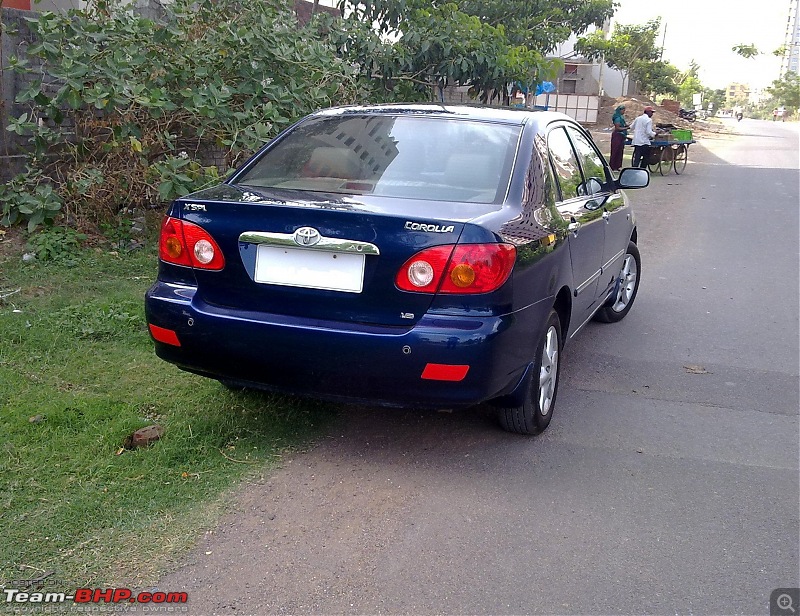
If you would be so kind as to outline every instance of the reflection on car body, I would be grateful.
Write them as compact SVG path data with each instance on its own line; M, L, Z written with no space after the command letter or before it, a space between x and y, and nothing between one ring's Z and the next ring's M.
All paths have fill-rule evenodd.
M306 395L389 405L454 408L490 401L497 406L500 423L510 431L533 434L548 427L556 398L562 345L593 317L610 322L621 320L631 308L638 289L640 266L635 221L626 196L619 189L647 186L647 170L625 169L616 180L587 132L567 116L552 112L441 105L386 105L336 108L311 114L275 138L221 185L178 199L168 210L161 230L159 276L146 295L146 314L157 355L183 369L215 379L229 386L275 389Z

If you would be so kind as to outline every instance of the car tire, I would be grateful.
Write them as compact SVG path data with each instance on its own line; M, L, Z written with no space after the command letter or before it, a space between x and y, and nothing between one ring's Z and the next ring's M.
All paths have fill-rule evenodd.
M635 243L630 240L618 277L620 281L617 288L610 299L606 303L595 315L596 320L607 323L613 323L621 321L629 312L635 300L639 288L641 268L641 260L639 251Z
M498 415L501 426L507 431L520 434L535 435L544 431L550 423L557 395L560 370L560 355L562 346L561 327L560 319L555 311L551 311L537 345L533 368L526 376L525 390L522 405L501 408Z

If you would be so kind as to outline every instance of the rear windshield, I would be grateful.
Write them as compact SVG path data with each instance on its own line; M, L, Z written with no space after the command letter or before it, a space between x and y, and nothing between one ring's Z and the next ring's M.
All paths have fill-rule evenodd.
M403 198L458 202L497 203L504 201L521 126L458 119L398 116L348 115L318 118L305 122L292 131L266 152L236 183L256 187L349 194L364 194Z

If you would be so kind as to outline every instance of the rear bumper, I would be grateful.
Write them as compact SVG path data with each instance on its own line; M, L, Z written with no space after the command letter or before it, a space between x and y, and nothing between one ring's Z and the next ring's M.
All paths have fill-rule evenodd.
M147 323L175 335L170 343L155 341L157 355L183 369L216 379L316 397L368 402L381 405L447 408L470 406L513 391L533 355L534 346L550 307L545 301L518 312L498 317L426 315L410 328L385 327L297 318L254 312L231 311L206 304L194 298L194 288L158 282L145 295Z

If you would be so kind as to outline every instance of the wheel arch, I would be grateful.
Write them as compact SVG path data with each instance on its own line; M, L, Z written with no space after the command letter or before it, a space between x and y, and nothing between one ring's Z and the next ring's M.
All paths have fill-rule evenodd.
M563 286L556 295L553 307L559 318L561 326L561 347L563 348L565 341L566 341L572 314L572 294L567 286Z

